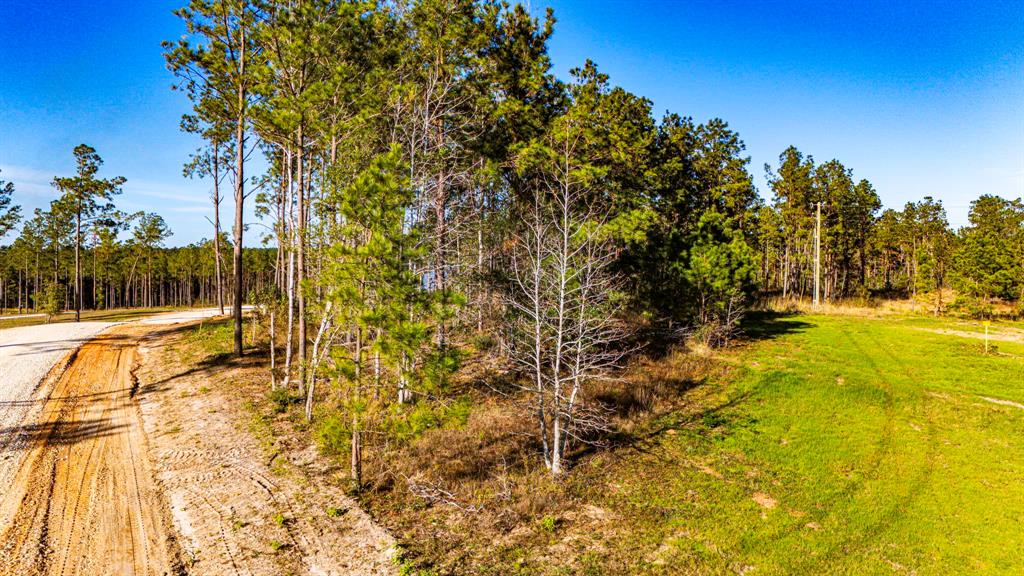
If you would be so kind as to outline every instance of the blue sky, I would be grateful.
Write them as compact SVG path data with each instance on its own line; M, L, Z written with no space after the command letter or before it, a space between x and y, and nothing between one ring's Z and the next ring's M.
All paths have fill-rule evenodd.
M568 71L590 57L620 86L651 99L658 116L667 109L700 120L723 117L745 140L758 187L768 195L762 168L791 143L821 161L837 158L874 183L887 208L930 195L945 201L953 225L965 224L969 201L985 192L1010 197L1024 196L1024 1L939 2L719 1L687 2L555 0L529 3L537 15L550 3L559 19L550 49L558 76L568 78ZM174 80L164 68L160 41L179 37L183 28L170 11L184 0L114 1L109 2L0 0L0 178L16 182L18 201L29 209L47 204L54 194L48 183L54 175L73 172L72 148L81 141L96 147L106 161L105 173L129 178L120 202L124 209L161 212L176 233L170 244L185 244L210 235L208 183L183 179L180 166L198 143L178 130L179 117L189 107L185 96L168 89Z

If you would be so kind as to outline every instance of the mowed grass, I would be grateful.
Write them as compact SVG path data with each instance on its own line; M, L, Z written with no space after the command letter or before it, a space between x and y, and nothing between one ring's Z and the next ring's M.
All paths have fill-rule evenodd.
M644 554L618 569L643 574L1024 574L1024 408L994 403L985 398L1024 404L1024 344L1000 341L985 355L982 339L934 332L946 329L970 332L961 321L924 318L868 318L825 316L766 317L753 321L749 331L756 340L719 357L735 368L728 382L719 382L709 404L687 415L666 415L652 425L658 439L610 469L600 500L620 521L619 534Z

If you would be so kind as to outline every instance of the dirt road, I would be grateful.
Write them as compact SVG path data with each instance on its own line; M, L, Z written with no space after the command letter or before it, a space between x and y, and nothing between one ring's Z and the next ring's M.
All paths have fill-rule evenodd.
M11 339L10 352L0 353L0 370L6 365L19 376L5 382L2 410L6 416L0 435L0 457L6 465L0 469L6 489L0 496L0 576L55 575L162 575L182 572L162 500L154 482L138 408L133 399L135 388L134 369L140 337L159 328L151 324L115 326L83 344L64 369L58 365L45 383L31 385L31 378L91 335L110 326L97 323L28 328L32 339L0 332L0 341ZM175 323L180 319L168 314L156 323Z
M174 573L175 553L169 549L168 524L160 515L164 508L153 485L137 408L133 405L133 368L139 336L148 329L119 326L84 344L67 370L58 378L37 422L24 426L26 455L0 505L0 518L9 518L0 540L0 575L31 575L118 574L148 576Z
M29 437L26 426L32 424L37 417L50 390L44 383L44 377L60 361L86 341L114 324L98 322L22 327L0 330L0 487L11 486L12 476L18 467L24 452L24 445ZM0 530L4 525L0 516Z

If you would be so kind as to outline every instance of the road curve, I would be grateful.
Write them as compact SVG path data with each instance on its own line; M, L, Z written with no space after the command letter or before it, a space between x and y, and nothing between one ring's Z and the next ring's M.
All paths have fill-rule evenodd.
M48 372L71 352L103 330L114 325L110 323L98 322L85 322L72 324L56 324L0 329L0 487L11 485L11 479L23 456L25 443L30 437L27 427L34 423L49 393L49 385L43 381ZM0 515L0 527L4 526L4 518Z
M165 509L154 481L138 408L134 400L134 369L139 339L162 325L214 315L212 311L192 311L155 317L143 323L113 326L101 323L61 324L0 331L0 372L15 377L0 379L0 413L5 418L0 434L0 481L6 489L0 494L0 576L59 575L163 575L181 572ZM68 358L67 367L57 365L46 382L39 381L56 362Z

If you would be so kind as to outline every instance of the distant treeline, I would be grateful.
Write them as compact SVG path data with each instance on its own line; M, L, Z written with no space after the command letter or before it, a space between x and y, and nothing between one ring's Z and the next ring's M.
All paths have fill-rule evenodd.
M176 248L156 247L146 248L131 239L113 246L86 244L83 253L83 292L84 308L97 310L132 307L167 307L216 306L218 302L214 257L211 241L207 240L189 246ZM56 285L60 310L74 310L74 269L73 252L68 245L61 247L58 253L35 250L20 237L10 246L0 248L0 306L6 311L31 312L43 310L48 288ZM247 248L243 252L246 266L242 289L247 293L262 289L273 280L275 249ZM223 290L233 289L232 278L226 278ZM222 246L230 255L231 245L226 241Z
M766 167L773 196L771 203L760 208L756 238L761 260L759 289L762 293L801 298L810 298L813 288L815 226L820 202L821 220L821 258L822 298L828 302L853 297L927 298L938 313L950 305L969 313L985 315L996 301L1024 303L1024 202L984 194L971 204L969 225L957 231L950 228L942 202L929 197L905 205L904 209L880 211L881 202L872 185L866 180L855 181L851 171L836 160L820 164L791 147L781 154L777 168ZM943 301L943 290L953 289L958 297L954 302Z
M100 178L98 173L104 161L94 149L82 143L73 150L77 168L74 176L55 176L52 183L57 195L47 209L37 209L22 223L21 207L13 203L15 185L0 180L0 236L6 236L22 224L19 235L7 246L0 247L0 309L45 312L52 315L64 310L93 310L132 307L223 305L226 295L238 286L243 295L264 290L275 280L277 250L258 248L239 250L245 264L245 273L226 279L223 264L235 248L225 235L184 247L166 248L163 243L173 234L159 214L142 212L128 213L119 210L115 202L125 181L124 177Z

